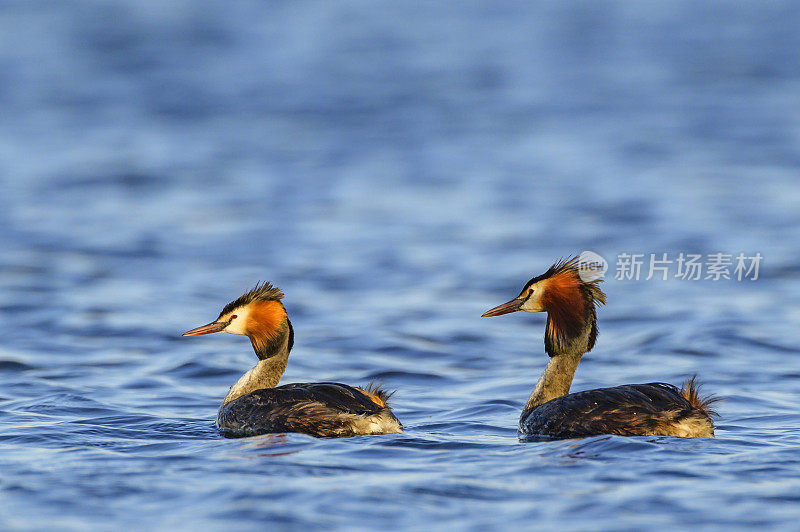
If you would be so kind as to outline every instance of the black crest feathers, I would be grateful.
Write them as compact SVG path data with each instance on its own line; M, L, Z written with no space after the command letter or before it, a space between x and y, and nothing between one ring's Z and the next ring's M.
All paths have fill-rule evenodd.
M237 308L248 304L254 301L280 301L284 296L284 292L279 288L266 281L262 283L257 283L255 287L242 295L235 300L227 304L220 313L220 317L232 311Z

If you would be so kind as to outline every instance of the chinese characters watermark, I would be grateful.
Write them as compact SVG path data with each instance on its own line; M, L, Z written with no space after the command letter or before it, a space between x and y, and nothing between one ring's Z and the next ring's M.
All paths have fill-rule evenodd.
M748 280L755 281L759 278L759 270L763 257L759 252L749 256L742 252L736 255L723 253L711 253L706 255L680 252L676 255L665 253L620 253L616 258L614 280L667 280L671 278L690 281L705 280L716 281L734 279L738 281ZM579 257L579 274L584 281L603 278L608 269L608 263L598 254L585 250Z

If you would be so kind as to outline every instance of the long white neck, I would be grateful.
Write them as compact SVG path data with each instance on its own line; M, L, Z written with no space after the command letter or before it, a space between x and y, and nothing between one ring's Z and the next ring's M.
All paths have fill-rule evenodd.
M260 359L258 363L241 377L231 388L224 400L223 405L240 397L259 389L274 388L278 383L286 368L291 347L291 335L287 332L280 338L278 343L271 343L274 349L268 353L263 350L260 345L253 341L254 348Z
M565 395L569 392L574 376L580 361L581 356L558 355L551 357L543 373L540 377L525 406L525 410L530 410L552 399Z
M538 381L525 406L524 411L530 410L552 399L568 394L576 371L582 356L587 350L587 343L590 331L588 327L583 333L573 340L561 344L561 349L551 357L544 371Z

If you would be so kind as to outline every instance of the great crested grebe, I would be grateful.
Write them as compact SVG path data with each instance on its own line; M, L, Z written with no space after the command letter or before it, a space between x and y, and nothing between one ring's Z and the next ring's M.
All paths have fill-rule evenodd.
M402 425L387 405L389 395L378 387L359 388L337 383L299 383L276 386L285 370L294 338L293 329L281 300L284 293L266 281L225 306L215 321L186 332L181 336L193 336L222 332L248 336L259 362L233 385L225 398L217 416L216 425L224 435L236 437L270 433L298 432L320 437L343 437L361 435L373 435L402 432Z
M606 301L605 295L598 285L600 280L583 281L579 275L578 258L573 258L555 263L543 274L530 280L515 299L487 311L482 317L497 316L517 311L546 312L545 349L550 359L528 400L520 417L519 435L544 435L559 438L569 438L608 434L627 436L662 435L689 438L714 438L711 404L717 399L699 396L699 387L694 377L687 380L680 389L665 383L635 384L568 393L576 370L583 354L591 350L598 334L595 305Z

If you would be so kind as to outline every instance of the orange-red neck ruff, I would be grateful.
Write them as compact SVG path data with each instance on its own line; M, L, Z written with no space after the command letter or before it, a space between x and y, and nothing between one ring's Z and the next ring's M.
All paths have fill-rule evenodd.
M575 271L569 270L558 272L548 279L542 297L543 307L549 314L548 327L548 334L556 336L560 335L575 336L580 334L585 325L587 317L587 302L581 287L581 281Z
M255 301L250 304L245 330L254 346L259 345L263 345L278 334L285 326L287 319L287 314L282 304L277 301Z

